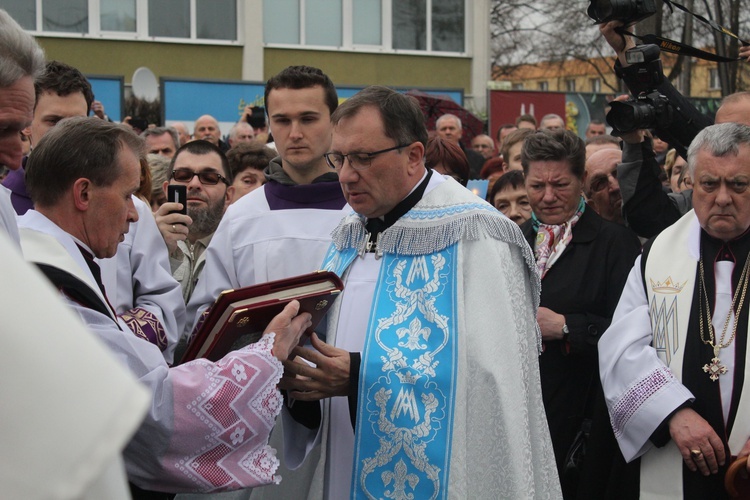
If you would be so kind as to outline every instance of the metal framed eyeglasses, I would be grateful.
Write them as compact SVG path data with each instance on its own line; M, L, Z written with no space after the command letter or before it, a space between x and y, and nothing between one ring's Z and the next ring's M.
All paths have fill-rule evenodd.
M370 167L373 158L378 155L403 148L408 146L411 144L399 144L399 145L381 150L372 152L362 152L345 154L337 153L328 153L324 154L327 164L332 168L339 171L343 166L345 158L349 161L350 166L356 171L364 170Z
M175 181L180 182L187 183L191 182L194 177L198 176L200 183L206 185L215 185L222 181L229 186L228 180L223 176L217 172L210 171L196 172L189 169L175 169L172 173L172 177Z

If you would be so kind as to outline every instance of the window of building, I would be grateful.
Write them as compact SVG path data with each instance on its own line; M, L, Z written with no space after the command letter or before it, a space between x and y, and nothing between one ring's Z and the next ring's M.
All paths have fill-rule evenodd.
M102 31L131 32L136 32L136 0L100 0L100 27Z
M237 40L236 4L236 0L195 0L195 16L196 38L201 39L226 40L230 41Z
M190 0L151 0L148 4L149 36L160 37L190 38Z
M574 79L570 79L565 81L566 87L566 91L569 92L576 92L576 82Z
M316 0L313 8L305 9L305 43L312 45L317 45L334 47L338 47L342 45L342 12L340 0Z
M37 34L52 33L63 37L67 33L86 36L141 39L168 38L172 41L187 40L196 41L236 42L238 37L237 22L237 0L25 0L5 0L0 6L6 9L23 28Z
M412 51L463 54L466 50L466 18L467 2L463 0L314 0L263 0L264 43L269 44L304 46L319 48L333 47L356 50Z
M718 68L709 68L709 90L714 90L721 89L721 84L719 75Z
M382 0L361 0L353 2L352 21L352 26L353 44L358 45L371 45L378 46L382 45L382 33L380 20L382 19Z
M590 78L589 80L590 84L591 92L596 93L602 92L601 91L601 79L599 78Z
M522 83L512 83L511 88L513 90L523 90L524 88L524 84Z
M26 30L36 30L36 2L30 2L27 0L8 0L2 2L2 7L18 22L20 26Z
M89 29L89 23L88 0L68 0L64 2L53 0L42 0L42 25L44 31L79 33L87 33Z
M537 82L537 87L539 91L548 91L549 89L549 85L547 81L539 81L541 82Z

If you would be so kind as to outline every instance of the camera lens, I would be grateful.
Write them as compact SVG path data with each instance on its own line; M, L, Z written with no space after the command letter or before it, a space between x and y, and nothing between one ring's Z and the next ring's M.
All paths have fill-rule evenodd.
M616 130L620 132L628 132L639 129L651 128L655 117L655 111L653 106L649 103L634 101L627 101L623 102L615 101L610 103L611 109L606 118L607 122Z
M603 20L611 18L613 11L611 2L608 0L591 0L587 13L589 16L597 22L603 22Z

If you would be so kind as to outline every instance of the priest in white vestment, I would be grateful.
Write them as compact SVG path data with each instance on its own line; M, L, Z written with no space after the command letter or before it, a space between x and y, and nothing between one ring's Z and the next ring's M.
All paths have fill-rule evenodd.
M323 267L343 275L347 287L329 315L327 344L313 336L312 349L296 348L300 360L285 363L286 373L281 385L297 400L322 401L322 415L297 415L285 420L285 457L289 466L303 460L311 444L321 439L323 447L308 498L561 498L560 490L541 395L538 367L540 338L535 318L539 297L539 283L533 256L516 225L456 182L424 168L424 153L427 136L423 116L415 100L384 87L369 87L342 104L333 115L334 135L327 162L338 171L344 195L354 211L337 226ZM317 428L310 423L320 416Z
M131 198L140 185L140 158L143 154L143 141L125 127L93 118L64 119L40 141L28 162L26 176L36 208L19 219L22 249L27 260L35 263L58 288L69 306L98 338L104 342L121 365L127 367L150 392L151 400L145 419L124 451L125 464L135 498L169 498L161 492L233 490L277 482L275 452L266 444L283 399L276 386L281 374L281 360L286 359L310 323L309 314L297 314L299 305L295 301L271 321L262 339L215 362L199 359L170 369L157 345L130 333L108 300L95 259L112 257L138 214Z
M120 366L102 343L96 339L65 305L59 296L37 269L22 259L16 217L7 188L0 186L0 302L4 305L0 319L0 417L0 482L3 498L34 500L61 499L93 500L103 498L122 500L130 498L121 452L140 424L148 406L149 394L124 367ZM0 9L0 164L15 169L20 168L22 152L21 130L29 125L34 105L34 80L44 69L44 53L32 36L25 32L4 10Z
M599 341L600 374L614 433L625 460L640 468L639 480L626 498L727 498L723 478L732 459L750 454L750 372L747 363L748 304L747 296L750 260L750 127L732 123L710 126L698 134L688 150L688 163L694 183L693 209L649 243L631 272L609 329Z

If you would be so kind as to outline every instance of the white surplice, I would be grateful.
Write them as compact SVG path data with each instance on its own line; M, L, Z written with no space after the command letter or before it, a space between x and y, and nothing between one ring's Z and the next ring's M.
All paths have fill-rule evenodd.
M96 259L101 268L102 278L108 298L118 315L125 315L131 330L135 324L142 323L144 328L155 329L166 344L163 354L168 363L172 362L175 348L185 326L185 307L179 283L172 277L166 245L159 231L149 205L136 197L132 197L139 216L139 221L130 224L130 229L125 238L118 246L116 256L106 259Z
M273 334L266 335L260 342L231 353L215 363L200 359L170 369L157 346L126 331L127 326L121 321L68 299L67 304L98 338L104 342L118 361L126 366L151 393L152 400L144 421L124 452L129 479L141 488L167 492L228 490L268 484L278 480L275 474L278 464L274 450L267 446L268 437L283 400L276 386L282 372L282 365L272 354ZM74 238L40 213L32 210L19 219L24 251L31 261L54 265L78 277L91 291L101 296Z
M75 499L80 500L108 499L123 500L131 498L121 456L123 449L140 425L149 403L149 394L65 304L57 292L36 268L23 260L16 242L12 242L0 230L0 253L3 257L0 285L0 301L4 308L0 321L0 399L3 403L0 407L0 488L2 498L33 500Z

